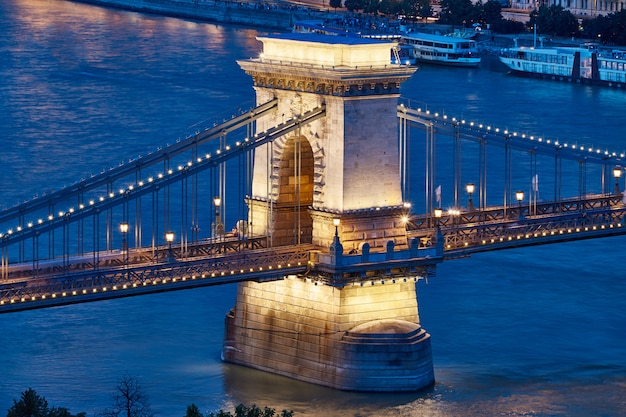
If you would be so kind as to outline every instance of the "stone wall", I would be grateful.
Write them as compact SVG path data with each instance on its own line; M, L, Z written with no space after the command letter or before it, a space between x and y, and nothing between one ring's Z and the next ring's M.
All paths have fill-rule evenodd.
M431 355L430 336L420 327L415 285L412 281L347 287L340 289L309 280L292 277L281 281L265 283L243 283L239 285L236 308L227 316L223 358L227 361L321 385L348 390L377 391L413 391L432 384L434 380Z

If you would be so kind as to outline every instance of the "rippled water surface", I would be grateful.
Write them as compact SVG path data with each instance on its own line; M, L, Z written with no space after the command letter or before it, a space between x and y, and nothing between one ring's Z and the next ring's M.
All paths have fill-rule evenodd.
M31 386L52 404L92 414L108 406L117 380L126 373L139 377L157 415L171 417L184 415L187 404L195 403L205 412L241 402L297 411L295 416L626 416L626 285L623 269L626 238L619 237L489 253L444 263L438 269L436 278L418 284L422 325L431 333L437 382L433 389L417 394L364 394L339 392L221 363L219 356L225 315L235 302L233 285L138 297L0 316L0 414L23 392ZM0 206L9 206L159 147L195 129L226 118L239 108L247 108L255 101L252 83L234 61L259 53L255 30L111 10L59 0L7 0L0 3L0 146ZM474 71L423 66L403 88L403 96L439 112L517 130L619 151L626 147L625 107L626 92L513 77L487 63Z

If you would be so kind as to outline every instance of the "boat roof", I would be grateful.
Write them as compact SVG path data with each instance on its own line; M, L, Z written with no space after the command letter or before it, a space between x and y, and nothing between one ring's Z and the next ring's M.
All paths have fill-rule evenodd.
M470 39L451 36L438 35L418 32L413 32L402 35L403 38L415 39L435 41L449 43L474 42L474 40Z

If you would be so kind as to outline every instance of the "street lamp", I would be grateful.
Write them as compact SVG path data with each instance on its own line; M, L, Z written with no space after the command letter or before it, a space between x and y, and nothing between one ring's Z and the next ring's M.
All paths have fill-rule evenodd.
M213 199L213 200L215 207L215 211L214 234L218 236L224 234L224 226L221 220L220 214L221 198L218 196Z
M618 165L616 166L615 166L613 170L613 174L615 178L615 193L616 195L620 195L621 193L619 184L619 180L621 176L622 172L622 167Z
M174 240L174 234L171 230L165 233L165 238L168 244L168 262L172 262L175 261L175 260L172 249L172 243Z
M520 220L523 216L522 215L522 209L521 205L522 201L524 198L524 192L522 191L518 191L515 193L516 199L518 202L518 217Z
M333 218L333 224L335 227L335 233L333 241L330 246L330 250L331 260L336 265L341 263L341 259L343 254L343 247L340 240L338 233L338 227L340 224L340 218Z
M466 190L468 194L468 211L472 212L473 210L474 212L474 207L473 203L472 196L475 190L475 185L472 183L468 183L466 186Z
M436 223L436 233L434 239L435 246L437 247L439 252L439 248L443 248L444 241L444 237L441 231L440 224L440 220L443 214L443 212L442 208L435 208L434 211L434 215Z
M434 209L435 225L438 230L440 226L440 220L443 214L443 212L442 208L436 208Z
M127 222L123 222L119 224L120 230L122 234L122 252L124 255L124 262L127 267L129 258L128 253L127 234L129 229L129 225Z

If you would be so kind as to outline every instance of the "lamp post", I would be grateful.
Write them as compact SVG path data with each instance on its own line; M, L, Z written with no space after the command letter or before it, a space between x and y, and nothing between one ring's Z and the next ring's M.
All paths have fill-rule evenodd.
M216 237L224 234L224 226L221 220L220 214L221 198L218 196L213 199L213 200L215 207L215 216L214 229L214 233Z
M338 218L334 218L333 220L333 224L335 227L335 238L338 239L338 227L340 224L340 219Z
M619 182L620 178L622 174L622 167L618 165L613 168L613 173L615 180L615 192L616 196L621 194Z
M523 218L522 211L521 203L524 198L524 192L522 191L518 191L515 193L516 199L518 202L518 219L522 219Z
M443 213L443 210L440 208L435 208L434 211L434 215L436 223L436 227L439 228L440 224L441 223L439 223Z
M473 203L472 196L475 190L475 186L473 183L469 183L467 184L466 185L466 190L468 194L468 211L472 212L474 211L474 207Z
M173 254L172 247L172 243L174 240L174 234L171 230L165 233L165 238L168 244L168 262L172 262L176 260Z
M119 224L120 230L120 231L122 235L122 252L124 256L124 263L127 268L128 266L129 256L128 251L127 234L129 229L129 225L127 222L123 222Z
M443 253L444 241L445 239L441 231L440 224L440 220L443 214L443 210L440 208L435 208L434 213L436 228L436 233L434 239L434 243L437 251L437 255L441 255Z
M343 251L343 247L340 240L338 233L338 227L340 224L340 218L333 218L333 224L335 227L335 233L333 241L331 245L330 244L330 249L331 261L336 265L340 264L342 259Z

